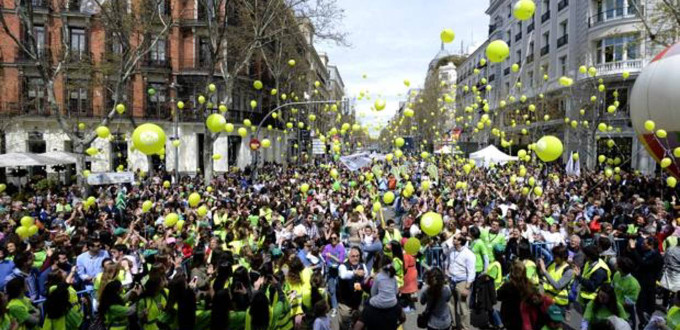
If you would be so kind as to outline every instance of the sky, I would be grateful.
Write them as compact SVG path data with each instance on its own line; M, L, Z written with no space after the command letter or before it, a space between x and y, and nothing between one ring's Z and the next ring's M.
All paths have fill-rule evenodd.
M441 31L446 28L452 28L456 35L454 42L446 45L448 51L455 54L460 54L462 41L466 50L482 43L487 37L489 17L484 13L488 5L488 0L338 0L338 4L346 11L342 29L347 32L350 46L344 47L326 43L315 44L318 52L328 53L330 64L337 65L346 87L346 95L351 98L357 97L361 91L368 91L372 100L356 101L357 117L362 125L379 122L384 125L396 112L400 100L404 100L408 88L404 84L405 78L411 82L411 88L423 86L428 64L439 51L441 44L439 36ZM376 112L370 110L377 97L384 98L388 106L382 111ZM378 133L373 129L372 134Z

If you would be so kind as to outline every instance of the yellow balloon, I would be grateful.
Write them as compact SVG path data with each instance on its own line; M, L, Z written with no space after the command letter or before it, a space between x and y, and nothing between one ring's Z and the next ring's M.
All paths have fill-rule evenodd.
M417 255L420 250L421 246L421 244L419 240L415 237L410 237L406 242L404 246L404 251L408 254L413 256Z
M248 132L246 128L242 127L240 127L237 131L239 136L243 137L242 138L247 136Z
M440 34L440 38L443 43L451 43L455 39L455 35L454 30L446 28L448 29L444 29Z
M109 137L110 135L110 131L108 127L104 126L100 126L96 128L96 133L98 137L104 139Z
M486 49L486 55L489 60L494 63L498 63L503 61L509 56L510 52L509 47L505 41L501 40L495 40L488 45Z
M645 120L644 126L647 131L653 132L655 128L655 122L651 120L647 120L646 122Z
M420 222L420 226L423 232L424 232L429 236L435 236L439 234L442 230L443 226L443 220L441 215L437 213L433 212L426 212L421 218Z
M173 212L166 215L164 221L164 225L167 227L173 227L179 220L179 215Z
M563 144L558 138L554 136L549 135L541 138L536 144L536 154L542 161L547 162L551 162L557 159L562 155L563 149Z
M536 6L533 0L519 0L515 5L513 9L513 14L515 18L521 21L528 20L534 15Z
M301 188L299 188L302 193L307 193L307 191L308 191L310 187L309 185L310 184L304 183L299 187Z
M152 155L157 153L164 148L166 140L166 135L162 128L157 125L150 123L146 123L137 127L133 132L132 139L134 147L145 155Z
M209 116L206 120L206 125L211 132L215 133L220 132L224 129L226 124L226 120L224 116L220 114L214 113Z
M383 202L387 205L391 205L393 202L395 198L395 196L393 192L389 191L383 195Z

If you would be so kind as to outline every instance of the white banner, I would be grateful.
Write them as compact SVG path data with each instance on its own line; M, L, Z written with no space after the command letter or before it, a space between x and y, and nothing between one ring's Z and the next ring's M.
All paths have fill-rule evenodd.
M351 171L356 171L362 168L370 165L372 161L371 156L367 153L360 153L351 155L340 157L340 161Z
M104 173L94 173L90 174L87 178L87 183L90 185L102 185L111 184L134 183L134 172L106 172Z
M326 153L325 150L325 144L319 139L313 139L312 144L312 149L313 155L323 155Z

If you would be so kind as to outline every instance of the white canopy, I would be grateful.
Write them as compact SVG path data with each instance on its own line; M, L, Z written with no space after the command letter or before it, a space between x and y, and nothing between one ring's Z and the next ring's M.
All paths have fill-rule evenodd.
M476 165L479 166L487 167L491 164L503 164L507 162L512 161L518 160L518 157L508 155L499 150L493 145L490 145L485 148L471 154L469 158L475 161Z
M39 166L43 166L63 164L57 159L53 158L44 156L39 154L25 153L7 153L5 154L0 154L0 167L16 167Z
M434 151L435 154L451 154L452 152L452 150L450 146L446 145L439 149Z
M73 153L66 152L60 151L51 151L53 152L48 152L40 154L39 155L47 157L54 159L60 163L58 164L73 164L77 163L77 154Z

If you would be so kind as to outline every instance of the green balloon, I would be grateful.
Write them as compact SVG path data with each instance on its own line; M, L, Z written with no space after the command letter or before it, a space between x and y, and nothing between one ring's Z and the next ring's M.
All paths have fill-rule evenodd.
M341 186L339 181L336 181L334 182L332 187L334 191L336 191L340 190Z

